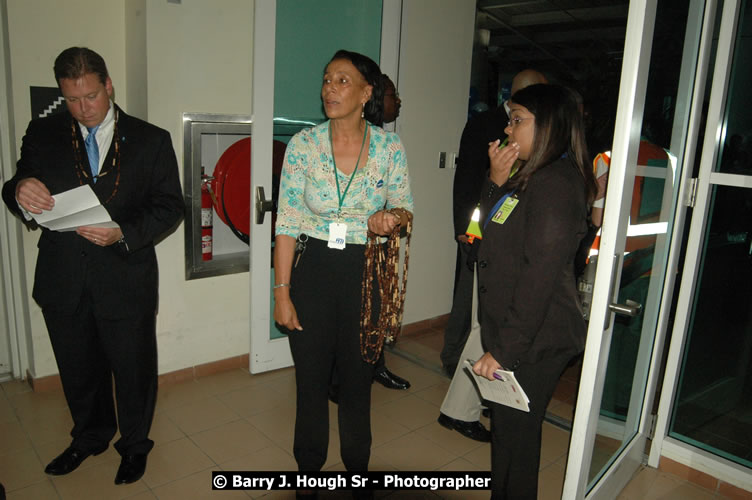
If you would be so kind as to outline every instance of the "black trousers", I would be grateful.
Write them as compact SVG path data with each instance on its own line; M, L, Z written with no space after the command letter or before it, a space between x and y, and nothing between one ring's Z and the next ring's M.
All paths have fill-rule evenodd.
M328 389L333 370L337 372L339 388L338 418L342 462L349 471L365 471L368 467L371 446L370 405L373 366L362 359L360 347L360 325L362 280L365 246L348 244L344 250L329 249L325 241L309 238L305 251L291 275L291 298L304 331L289 332L290 347L296 370L297 402L294 447L294 454L300 471L319 471L326 461L329 437Z
M121 436L114 446L120 454L147 454L154 445L148 437L155 408L158 382L157 375L156 311L146 312L137 317L111 319L95 313L96 308L89 296L83 296L76 311L66 314L51 308L44 308L43 313L55 355L65 395L74 424L71 434L73 438L72 447L85 451L91 451L108 444L119 427ZM113 378L117 405L117 411L113 401Z
M559 379L573 355L568 355L546 359L533 364L521 364L514 374L530 400L530 413L491 402L492 460L492 499L505 500L535 500L538 495L538 474L540 463L541 435L544 416Z

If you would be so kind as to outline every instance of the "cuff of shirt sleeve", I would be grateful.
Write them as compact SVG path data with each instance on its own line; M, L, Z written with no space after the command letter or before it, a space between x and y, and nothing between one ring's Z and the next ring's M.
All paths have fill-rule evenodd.
M25 220L30 221L34 218L33 217L27 210L22 207L17 198L16 197L16 202Z

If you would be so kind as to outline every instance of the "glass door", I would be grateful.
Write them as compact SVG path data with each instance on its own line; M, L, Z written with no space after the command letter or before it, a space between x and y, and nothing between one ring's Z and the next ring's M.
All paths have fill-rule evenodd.
M691 169L692 156L687 154L691 117L699 112L697 95L702 96L702 80L696 78L701 45L705 5L700 1L685 3L643 0L630 2L626 38L612 151L600 156L596 163L600 173L609 173L601 238L597 250L590 251L597 261L587 341L573 426L563 498L615 498L644 459L648 434L652 425L651 409L671 301L685 210L682 188Z
M688 463L712 475L748 488L752 474L752 376L749 371L752 358L752 319L750 305L752 298L752 157L750 153L752 119L749 115L749 87L752 83L750 31L752 27L752 6L749 1L728 1L724 4L718 37L718 48L707 115L707 124L697 184L695 206L689 233L686 259L666 377L661 402L654 449L650 458L651 465L657 465L661 456Z

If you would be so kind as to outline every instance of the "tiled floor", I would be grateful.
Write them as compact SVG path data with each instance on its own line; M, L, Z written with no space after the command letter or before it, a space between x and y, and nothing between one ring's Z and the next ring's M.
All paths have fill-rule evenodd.
M266 498L273 499L294 498L293 492L211 491L210 480L212 470L296 470L292 452L295 388L293 368L252 376L242 370L231 371L160 389L152 436L157 444L149 457L147 472L143 479L131 485L115 486L113 480L120 459L112 447L103 454L86 460L79 469L66 476L56 477L44 475L44 466L69 444L70 419L62 392L34 393L22 381L4 382L0 394L0 480L7 490L8 499L135 499ZM436 420L449 380L432 370L387 352L387 363L390 369L411 381L413 387L407 391L387 390L377 384L373 386L372 420L373 440L371 468L375 470L488 470L490 466L490 447L465 438L440 426ZM718 495L653 469L643 469L619 497L625 500L648 499L715 499ZM543 500L559 498L564 475L568 438L567 431L546 423L544 427L539 496ZM383 492L376 495L393 499L437 498L488 498L488 491L462 492ZM330 403L330 449L325 469L342 470L338 448L336 406ZM556 400L550 408L554 413L571 416L571 402ZM323 498L350 498L343 492L333 492Z

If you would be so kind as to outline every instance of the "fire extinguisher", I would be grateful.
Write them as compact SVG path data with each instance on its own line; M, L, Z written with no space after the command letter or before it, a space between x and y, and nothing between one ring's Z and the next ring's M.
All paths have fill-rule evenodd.
M202 245L202 261L208 261L213 259L213 205L212 201L214 197L209 183L215 178L204 173L204 167L202 167L201 174L201 209Z

